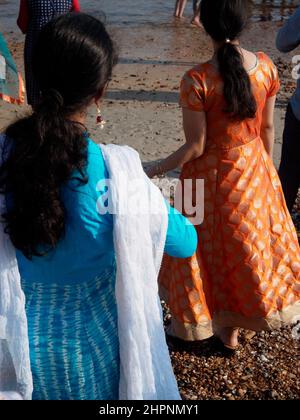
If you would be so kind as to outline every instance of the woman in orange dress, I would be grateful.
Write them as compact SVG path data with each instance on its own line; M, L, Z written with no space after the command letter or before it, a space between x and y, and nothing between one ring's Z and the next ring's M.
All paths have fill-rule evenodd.
M238 329L243 328L255 331L268 330L295 322L300 314L300 251L296 232L285 202L280 182L272 160L274 137L274 111L276 96L280 86L276 68L270 58L261 52L255 54L240 47L239 38L248 20L247 0L201 0L201 19L204 27L213 40L214 54L210 61L197 66L186 73L181 84L181 103L186 144L166 159L148 169L149 177L167 172L176 167L183 167L180 181L204 179L204 222L197 226L199 242L197 253L191 258L183 260L166 257L162 269L160 283L162 294L169 304L172 315L172 322L169 329L170 334L189 341L205 339L216 333L227 347L234 349L238 346ZM195 204L196 190L193 182L193 199Z

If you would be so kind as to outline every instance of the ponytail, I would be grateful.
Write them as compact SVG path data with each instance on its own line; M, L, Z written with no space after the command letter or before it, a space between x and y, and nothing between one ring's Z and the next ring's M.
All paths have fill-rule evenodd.
M256 101L252 92L250 77L244 67L242 57L236 46L231 43L225 42L219 49L217 55L219 70L224 82L224 94L226 105L224 112L228 113L232 118L242 120L255 117L257 109Z
M254 118L257 110L257 105L252 90L250 78L244 67L243 59L237 47L231 41L236 40L243 31L248 22L249 14L249 0L202 0L201 5L201 20L206 31L212 38L215 41L221 45L217 53L217 57L219 70L224 82L224 97L226 102L226 106L224 112L228 113L233 119L244 120L248 118Z

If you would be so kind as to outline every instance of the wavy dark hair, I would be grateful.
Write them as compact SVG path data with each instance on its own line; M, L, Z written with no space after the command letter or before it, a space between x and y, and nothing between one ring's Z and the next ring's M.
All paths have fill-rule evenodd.
M243 65L243 58L238 49L234 44L226 42L227 38L232 41L237 39L241 34L247 25L250 15L250 2L247 0L202 0L201 5L201 20L206 32L210 35L212 39L221 44L218 50L217 55L219 70L224 82L224 96L227 104L224 112L230 114L233 119L243 120L256 117L257 105L252 90L249 76Z
M104 26L99 20L81 13L72 13L55 18L42 29L34 53L33 63L34 75L40 85L41 99L39 104L31 115L19 120L8 127L5 132L10 151L0 170L0 190L9 197L7 211L3 216L6 230L15 246L30 260L33 256L41 256L55 248L65 230L66 211L61 198L61 188L75 173L79 183L86 183L85 169L87 161L87 145L83 126L71 120L73 114L84 111L93 101L101 96L111 76L113 67L116 62L116 56L113 43Z

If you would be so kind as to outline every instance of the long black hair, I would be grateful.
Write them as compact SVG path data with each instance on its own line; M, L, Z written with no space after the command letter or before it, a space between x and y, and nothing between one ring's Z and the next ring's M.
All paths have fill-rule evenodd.
M221 44L217 52L219 70L224 82L224 95L226 102L226 107L224 111L229 114L234 119L242 120L255 117L257 109L257 105L251 88L251 84L249 76L243 65L243 58L237 47L231 42L227 42L236 40L241 34L245 28L249 19L250 5L248 0L202 0L201 5L201 20L206 31L211 37L215 41Z
M33 60L34 76L38 81L41 91L41 100L32 115L19 120L8 127L5 133L10 145L10 154L0 169L0 189L9 199L10 204L3 216L7 231L15 247L20 250L28 258L42 255L55 247L64 233L66 213L61 197L61 188L72 176L77 171L79 183L87 182L84 171L87 161L87 144L82 126L71 119L73 114L83 112L95 99L100 97L111 76L116 57L113 43L104 26L99 20L81 13L70 13L56 18L43 28L36 46Z

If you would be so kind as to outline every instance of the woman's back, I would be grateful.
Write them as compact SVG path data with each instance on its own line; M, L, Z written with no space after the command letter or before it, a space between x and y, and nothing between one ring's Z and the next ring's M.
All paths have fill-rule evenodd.
M195 115L205 112L206 122L206 147L202 156L186 163L182 169L181 180L204 179L204 221L197 229L199 242L203 245L192 258L181 261L167 257L161 276L161 286L173 316L170 333L184 340L201 340L229 327L239 327L256 331L278 327L282 322L291 323L294 315L299 312L299 288L300 258L298 239L290 216L287 210L277 173L262 138L265 114L265 106L269 100L273 101L279 88L279 82L276 67L264 53L257 53L258 63L249 74L253 95L257 106L254 118L234 119L224 110L227 104L224 98L224 83L215 67L210 63L202 64L187 72L183 79L181 87L181 105L187 112L193 111ZM194 185L193 197L198 193Z
M215 64L209 62L199 65L187 72L182 82L181 91L181 107L196 111L205 111L207 124L207 147L216 146L223 149L235 147L249 142L260 136L263 112L267 99L272 96L276 95L279 88L279 81L276 67L268 56L261 52L258 52L255 66L248 73L250 78L252 90L257 104L257 112L253 119L248 118L244 120L232 119L230 115L223 110L226 108L226 102L223 94L224 84L223 80Z
M113 267L114 259L113 236L112 231L113 227L112 214L100 215L97 209L98 199L104 191L97 191L98 182L108 179L108 174L100 148L87 137L87 166L85 172L88 182L84 184L79 185L77 178L78 174L74 173L71 180L62 188L61 194L66 214L66 224L64 234L55 249L41 257L35 257L31 260L27 259L19 250L17 254L21 277L33 281L41 281L45 283L58 282L69 284L91 280L104 271Z

